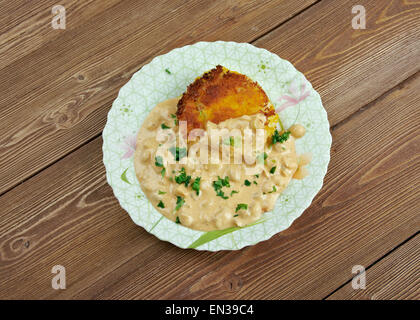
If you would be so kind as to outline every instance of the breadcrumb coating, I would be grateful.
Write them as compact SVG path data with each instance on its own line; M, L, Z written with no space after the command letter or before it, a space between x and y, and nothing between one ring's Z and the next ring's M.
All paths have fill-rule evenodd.
M178 103L176 115L179 121L187 121L187 128L188 132L195 128L205 129L207 121L218 123L228 119L240 117L244 115L252 115L259 112L264 113L267 118L266 128L271 134L278 120L278 117L264 90L260 87L258 83L253 81L245 75L230 70L218 64L215 68L205 73L188 86L187 90L182 96Z

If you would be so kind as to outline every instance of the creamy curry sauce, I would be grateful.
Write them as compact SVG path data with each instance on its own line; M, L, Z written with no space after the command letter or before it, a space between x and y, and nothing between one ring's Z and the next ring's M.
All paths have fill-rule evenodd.
M297 156L295 149L295 139L302 137L305 133L304 127L300 125L294 125L288 130L292 133L285 142L272 144L269 138L264 146L265 160L260 158L264 154L246 154L248 162L240 164L229 163L225 164L201 164L194 161L194 157L186 157L187 163L183 164L177 162L173 164L156 162L156 152L163 144L174 143L179 131L174 116L177 106L178 99L174 98L163 102L153 108L143 124L138 134L134 161L135 171L143 191L154 207L162 214L171 220L193 229L207 231L238 226L245 226L258 220L264 212L272 210L279 195L287 186L292 178L300 179L307 175L305 166L310 160L307 155ZM262 113L251 116L243 116L239 118L227 120L218 124L208 122L207 131L211 128L244 129L264 129L265 117ZM221 143L221 148L231 148L232 159L236 148L241 148L241 141L235 138L227 143ZM172 134L172 142L156 140L159 130L166 130ZM262 171L255 174L250 174L255 164L248 165L252 158L260 164ZM198 177L200 178L198 191L196 182L194 191L192 186ZM187 187L184 179L190 177ZM190 145L188 151L192 150Z

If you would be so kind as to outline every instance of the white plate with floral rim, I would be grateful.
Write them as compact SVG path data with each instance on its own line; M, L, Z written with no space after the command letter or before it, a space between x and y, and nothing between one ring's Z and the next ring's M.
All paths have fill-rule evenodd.
M168 53L155 58L133 75L129 82L122 87L108 114L107 122L103 132L103 161L106 168L107 180L120 204L128 213L135 223L162 240L168 241L181 248L190 248L213 251L224 250L236 250L266 240L289 227L296 218L300 216L309 205L322 186L330 158L331 137L327 115L319 95L302 73L298 72L291 63L268 51L246 43L218 42L200 42L173 50ZM189 229L166 218L154 209L143 193L134 172L133 157L136 139L136 134L150 110L159 102L181 95L189 84L205 72L219 64L246 75L260 84L276 108L285 127L298 123L304 125L307 131L304 137L296 142L297 153L312 153L312 161L307 167L310 174L302 180L293 180L279 198L273 210L264 214L261 220L249 226L206 232Z

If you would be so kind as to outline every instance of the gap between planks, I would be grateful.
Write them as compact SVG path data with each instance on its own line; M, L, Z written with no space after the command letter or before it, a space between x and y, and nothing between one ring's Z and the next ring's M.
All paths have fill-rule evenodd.
M332 126L332 130L337 127L350 120L350 118L354 116L358 113L367 109L373 104L381 100L385 96L397 88L406 81L415 76L418 72L418 70L410 76L382 94L378 98L374 99L361 107L346 118ZM17 184L18 185L22 184L24 181L28 180L35 175L44 170L53 164L66 157L83 146L91 142L102 135L99 133L94 136L75 148L47 166L41 169L36 173L29 177L23 181ZM404 241L399 245L398 245L376 261L371 264L369 268L376 263L381 260L400 246L410 239L410 238ZM265 35L263 35L252 41L258 40ZM345 283L347 283L352 280L350 280ZM329 295L325 297L327 298L329 296ZM284 24L285 22L281 23ZM307 9L303 10L304 11Z
M381 257L376 260L367 267L366 266L365 271L367 271L375 265L383 260L392 254L401 247L420 234L420 230L416 232L410 236L395 247L390 250ZM353 278L351 278L323 298L322 299L322 300L326 300L329 298L341 289L347 285L351 282Z

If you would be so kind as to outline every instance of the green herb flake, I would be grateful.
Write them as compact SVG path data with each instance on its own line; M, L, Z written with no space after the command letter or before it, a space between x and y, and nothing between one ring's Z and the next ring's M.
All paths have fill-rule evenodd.
M283 143L288 140L289 137L291 133L290 131L285 131L284 133L280 134L277 129L276 129L273 135L272 136L272 144L274 144L278 142L281 143Z
M171 71L167 68L166 67L165 71L167 74L171 74Z
M272 193L277 191L277 190L276 186L273 185L272 191L271 191L267 193Z
M192 184L192 188L195 192L196 190L196 195L199 195L200 187L200 183L201 177L197 177Z
M160 200L157 206L157 207L164 208L165 208L165 206L163 202L161 201Z
M268 156L266 152L265 152L263 153L262 153L257 156L257 160L259 163L263 163L266 160Z
M224 176L226 177L223 179L220 178L220 176L218 176L218 180L214 181L213 182L213 187L215 190L216 191L220 190L223 187L230 187L229 178L228 176Z
M156 156L155 159L155 165L158 167L163 167L163 158L160 156Z
M275 166L271 168L270 171L271 174L274 174L276 170L276 166Z
M172 147L168 149L172 154L174 157L176 161L178 161L183 158L187 155L187 150L186 148Z
M246 179L244 182L245 186L250 186L251 184L251 182L250 181Z
M220 190L219 189L216 193L216 196L219 196L226 200L227 198L228 200L228 197L224 195L224 192Z
M163 129L170 129L170 127L163 123L161 125L162 130Z
M174 118L174 125L177 126L179 122L176 115L175 114L171 114L170 116L173 120Z
M248 209L248 205L246 204L241 203L237 205L235 212L239 212L237 211L244 209L242 210L246 210Z
M177 224L181 224L181 222L178 216L177 215L175 223Z
M216 191L220 190L223 186L220 180L216 180L218 181L213 181L213 187L215 191Z
M182 169L181 167L180 174L177 176L175 176L175 180L177 184L185 184L186 188L189 185L191 178L192 177L187 175L184 166Z
M230 138L223 139L223 144L226 145L234 146L234 137L232 136L228 137Z
M238 217L239 215L240 214L236 214L232 217Z
M230 196L231 196L236 193L240 193L238 191L234 190L232 190L230 194Z
M164 177L166 172L166 168L163 167L161 171L161 173L162 179Z
M175 211L177 211L183 206L185 202L184 198L180 197L182 196L177 196L176 207L175 206Z
M166 192L159 190L158 189L158 194L161 195L166 194Z
M258 179L260 175L259 174L255 174L255 177Z
M256 185L257 185L259 184L255 181L252 182Z

